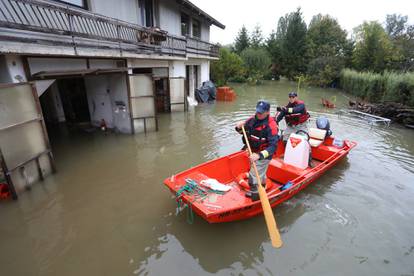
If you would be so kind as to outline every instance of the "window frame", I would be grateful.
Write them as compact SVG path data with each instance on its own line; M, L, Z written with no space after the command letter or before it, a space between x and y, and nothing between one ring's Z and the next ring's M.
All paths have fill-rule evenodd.
M150 27L155 27L155 7L154 0L139 0L138 2L138 6L140 18L140 23L143 27L152 28ZM150 15L148 18L147 4L149 1L151 5L150 10Z
M183 12L181 12L180 18L181 34L183 36L190 36L190 16L187 14ZM187 32L183 33L183 17L186 17L187 21L185 22L186 24L186 28Z
M89 10L89 5L88 0L81 0L83 4L83 6L80 6L69 2L64 0L53 0L51 1L57 2L61 4L69 5L70 6L83 9L85 10Z
M192 37L194 37L200 39L201 39L201 21L197 19L193 18L192 19ZM194 29L195 30L194 26L197 25L198 23L198 35L199 36L195 35Z

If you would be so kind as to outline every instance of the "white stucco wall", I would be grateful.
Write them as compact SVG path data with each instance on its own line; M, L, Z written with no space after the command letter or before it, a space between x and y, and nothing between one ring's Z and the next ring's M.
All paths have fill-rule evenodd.
M106 16L111 17L132 23L137 24L140 22L140 16L138 10L138 0L119 0L115 1L111 0L90 0L90 10L95 13L101 14Z
M128 59L127 67L142 68L149 68L168 67L169 65L169 61L165 60L159 60L141 59Z
M160 28L167 31L172 34L181 36L181 9L179 5L175 1L163 0L159 0L160 25ZM192 15L186 12L190 17L189 27L190 29L190 34L192 34L192 26L191 22L193 17L201 22L201 39L205 41L209 41L210 35L210 28L209 24L205 23L202 19Z
M100 127L101 122L103 118L108 128L114 128L123 133L130 133L131 129L129 111L126 78L124 74L115 74L111 75L89 76L85 77L85 83L89 109L92 125ZM122 101L125 105L125 109L121 108L115 104Z
M195 65L199 66L198 73L198 83L200 87L202 84L202 82L210 80L210 61L208 60L196 58L189 58L188 61L185 62L186 65Z
M5 83L13 83L26 82L27 80L23 65L22 58L18 55L6 55L1 57L0 62L0 82Z
M172 34L177 35L181 35L181 13L178 5L175 1L165 0L159 0L160 28L167 31Z
M200 69L200 85L204 82L210 80L210 61L206 60L202 60L201 62Z
M89 68L94 69L94 68L101 69L107 69L120 67L124 67L124 63L123 60L109 59L90 59L89 62Z
M201 26L201 40L208 42L210 41L210 25L209 25L206 23L202 23Z
M176 78L180 77L185 78L186 76L185 64L184 61L170 61L169 66L169 77L172 78Z

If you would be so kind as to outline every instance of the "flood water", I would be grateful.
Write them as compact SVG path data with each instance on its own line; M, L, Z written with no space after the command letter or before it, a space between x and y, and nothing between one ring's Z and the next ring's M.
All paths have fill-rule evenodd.
M273 210L285 245L280 250L272 249L263 217L225 224L209 224L197 216L193 224L187 224L186 213L176 214L176 203L169 191L162 183L165 177L208 160L234 152L242 147L240 135L234 131L234 123L253 114L257 99L268 99L272 104L272 110L287 102L287 93L295 87L294 82L267 82L262 86L234 85L239 98L234 102L221 102L199 106L186 113L160 114L158 132L133 136L116 134L86 133L53 134L51 140L58 172L33 186L32 190L22 194L17 202L0 202L0 275L230 275L414 275L414 131L393 124L388 128L381 125L374 125L346 114L339 115L338 111L346 108L348 98L341 91L305 88L300 93L312 115L311 124L322 114L329 118L335 137L358 141L358 146L350 152L349 156L298 195ZM324 109L319 102L322 96L336 101L337 108L333 110Z

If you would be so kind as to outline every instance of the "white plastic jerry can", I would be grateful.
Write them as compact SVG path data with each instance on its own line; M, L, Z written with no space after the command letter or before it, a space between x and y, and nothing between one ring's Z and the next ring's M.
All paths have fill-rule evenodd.
M309 158L310 146L308 142L304 136L292 133L289 138L288 138L284 156L284 163L294 166L301 169L307 169L309 162Z

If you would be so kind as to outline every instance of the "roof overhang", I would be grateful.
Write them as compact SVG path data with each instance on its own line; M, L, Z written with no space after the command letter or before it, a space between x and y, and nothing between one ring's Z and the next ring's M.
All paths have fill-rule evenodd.
M214 25L222 29L225 29L225 25L224 25L202 10L188 0L176 0L180 5L187 9L204 18L209 22Z

